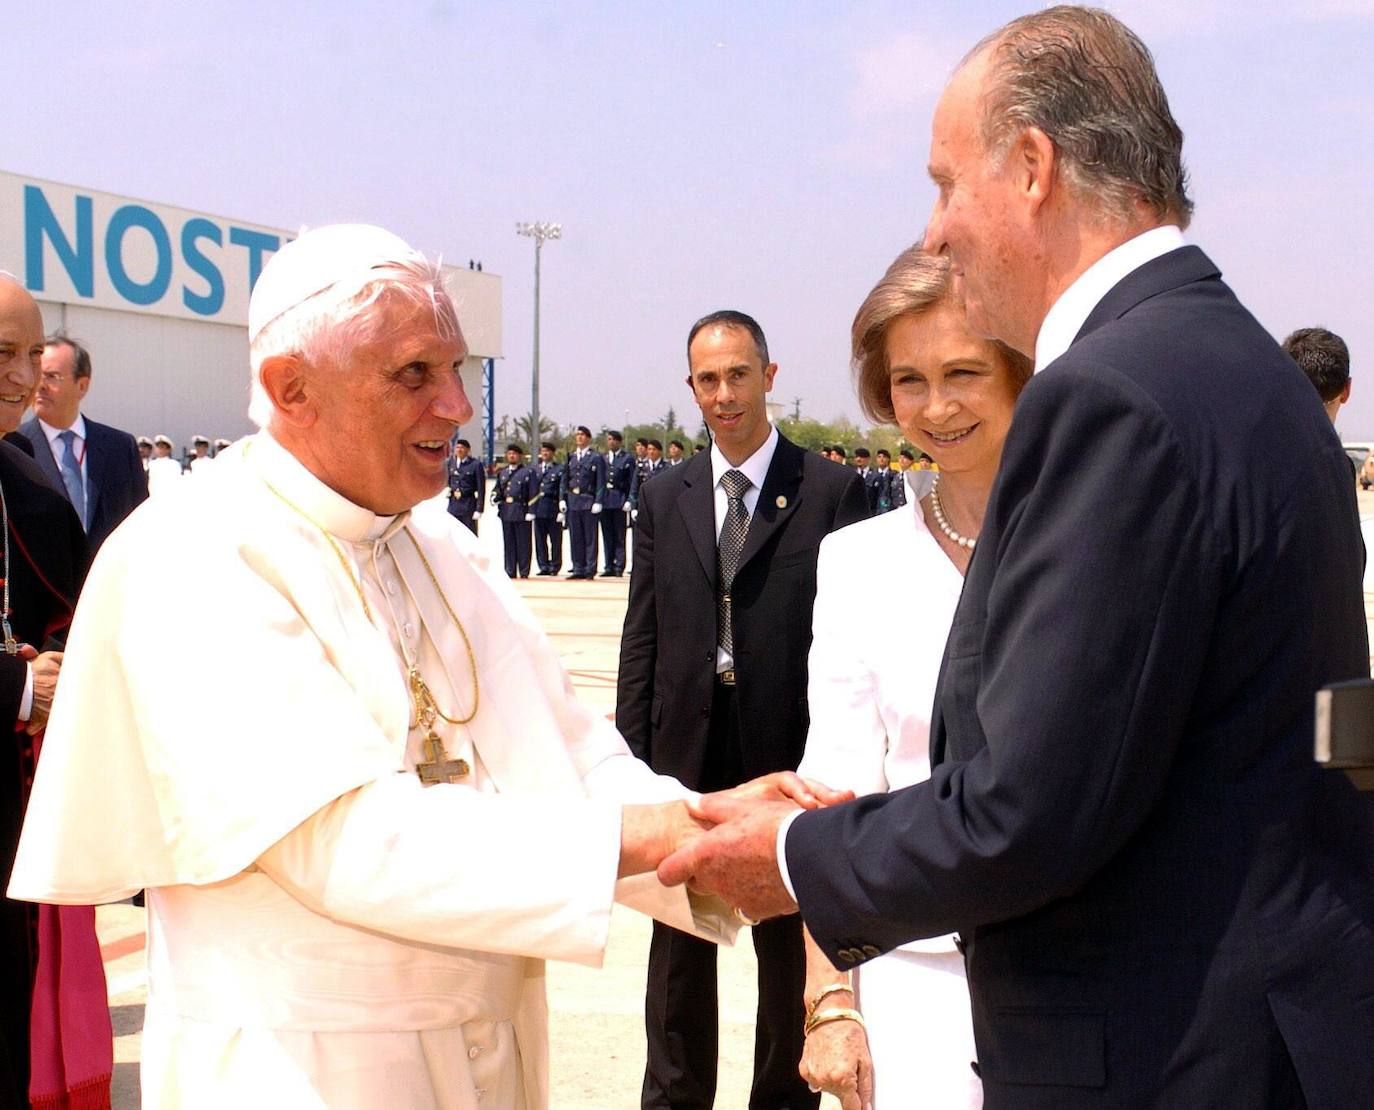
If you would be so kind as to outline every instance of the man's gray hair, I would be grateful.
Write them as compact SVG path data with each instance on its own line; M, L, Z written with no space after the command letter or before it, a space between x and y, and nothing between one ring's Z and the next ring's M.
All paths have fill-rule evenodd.
M1000 155L1026 127L1040 128L1054 144L1067 185L1083 197L1095 199L1107 220L1130 222L1142 200L1156 214L1186 226L1193 210L1181 154L1183 134L1172 115L1149 49L1132 31L1105 10L1074 6L1057 6L1015 19L979 42L968 58L986 53L989 61L981 123L984 149Z
M461 334L456 309L444 284L440 263L425 261L396 263L369 271L360 285L356 282L336 284L287 310L265 325L250 345L251 384L248 416L260 429L268 426L275 408L262 383L261 366L268 357L291 354L314 366L340 370L346 367L351 350L376 340L382 332L384 309L383 294L399 296L413 304L433 308L438 333L446 339Z

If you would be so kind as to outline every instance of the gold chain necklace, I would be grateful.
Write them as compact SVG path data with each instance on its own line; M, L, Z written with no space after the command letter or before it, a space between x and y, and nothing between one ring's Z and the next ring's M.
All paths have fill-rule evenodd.
M402 658L407 667L409 687L417 718L409 727L425 727L425 740L431 763L435 762L435 752L442 756L442 744L432 727L435 715L454 725L466 725L476 717L480 703L480 689L474 650L464 624L457 616L425 555L407 526L402 528L419 558L446 611L457 627L463 640L472 678L472 710L466 717L452 717L443 712L421 674L417 660L413 662L407 658L403 643L401 647ZM281 501L322 534L333 550L349 581L353 585L369 623L374 623L372 611L363 591L360 578L355 572L342 547L332 534L282 493L263 476L259 475L267 489ZM466 764L458 760L464 769L454 773L460 776L466 773Z

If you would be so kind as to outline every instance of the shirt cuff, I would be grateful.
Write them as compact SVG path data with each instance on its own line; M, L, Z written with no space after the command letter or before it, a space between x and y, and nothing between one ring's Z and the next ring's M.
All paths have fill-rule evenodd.
M18 714L18 721L27 722L31 717L34 689L33 665L29 661L26 665L26 674L25 685Z
M786 859L786 836L792 824L804 811L798 810L786 816L781 823L778 830L776 842L776 849L777 865L783 884L792 900L796 902L796 894L791 879Z

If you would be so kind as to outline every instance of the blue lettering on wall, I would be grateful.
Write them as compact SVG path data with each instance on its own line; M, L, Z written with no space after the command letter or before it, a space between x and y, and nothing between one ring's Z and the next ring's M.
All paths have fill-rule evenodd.
M209 244L223 249L227 243L246 249L249 292L262 272L267 256L281 248L283 241L280 236L192 215L179 228L143 204L129 203L116 208L104 228L104 272L114 293L135 306L155 306L169 296L178 257L174 252L174 235L182 264L195 276L180 285L181 304L200 317L215 317L223 313L228 293L224 264ZM56 258L77 297L94 299L96 294L95 206L93 196L74 194L72 211L56 213L41 184L23 185L25 285L35 293L51 292L45 263ZM125 262L125 243L131 233L148 235L157 261L151 278L141 282L131 277Z
M232 244L246 247L249 251L249 286L250 294L262 270L264 252L275 252L282 246L279 237L238 227L230 227L229 237Z
M118 208L111 218L105 236L106 265L111 282L119 294L132 303L140 305L154 304L165 295L170 283L173 261L170 241L165 227L155 213L141 205L129 204ZM122 254L124 238L127 232L136 227L145 229L152 238L157 254L157 265L153 277L146 283L135 282L128 275L124 267Z
M221 228L205 218L192 218L183 226L181 237L181 251L187 265L206 281L208 289L204 294L197 293L188 287L183 287L182 300L187 308L201 315L212 316L221 310L225 298L225 287L222 274L212 261L203 254L197 244L200 239L208 239L221 246L223 242Z
M76 196L76 243L73 247L41 189L32 185L25 185L24 191L25 255L26 285L29 290L38 292L45 291L44 255L43 244L45 239L49 242L78 294L90 298L94 295L93 204L88 196Z

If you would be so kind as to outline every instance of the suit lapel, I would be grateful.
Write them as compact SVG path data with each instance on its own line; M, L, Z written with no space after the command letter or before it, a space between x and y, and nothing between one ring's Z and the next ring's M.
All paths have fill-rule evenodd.
M65 493L65 485L50 443L38 422L35 418L25 426L24 431L34 447L34 459L47 476L55 482L57 489Z
M717 549L716 544L712 474L708 452L703 452L699 457L702 465L692 466L683 475L684 489L677 501L677 506L707 578L714 591L717 577Z
M804 453L780 435L751 520L738 564L737 575L768 541L793 515L801 499L803 458Z
M88 418L86 425L86 524L87 530L95 519L101 489L101 478L106 471L106 443L98 433L94 424Z
M1149 298L1197 281L1220 278L1220 271L1199 247L1188 245L1153 259L1130 273L1109 290L1093 309L1075 337L1076 342L1105 324L1120 318Z

